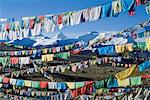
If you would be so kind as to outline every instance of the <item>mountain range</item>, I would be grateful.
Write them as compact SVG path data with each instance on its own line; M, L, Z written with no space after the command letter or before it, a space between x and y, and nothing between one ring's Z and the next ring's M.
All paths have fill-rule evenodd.
M111 39L113 40L107 41L105 42L107 43L102 43L102 45L115 45L119 44L132 43L133 41L131 37L125 37L122 35L118 35L117 32L107 32L99 33L95 31L91 31L86 34L82 36L80 36L77 38L73 39L69 38L62 33L63 32L58 33L53 37L51 38L42 36L42 35L37 36L28 38L26 38L19 40L19 39L12 41L8 42L16 45L20 45L30 47L46 47L61 46L70 44L80 41L85 42L83 43L88 44L90 42L96 41L100 39L104 38L104 37L109 39L112 35L116 35L118 36Z
M28 38L19 39L12 41L8 42L16 45L19 45L31 47L45 47L50 46L48 47L56 46L60 46L74 43L79 41L83 41L84 43L88 43L88 41L91 41L89 40L96 38L94 37L98 36L98 32L93 31L89 32L89 33L82 36L79 36L79 37L75 39L71 39L66 36L61 32L56 34L55 36L51 38L42 36L42 35L37 36Z

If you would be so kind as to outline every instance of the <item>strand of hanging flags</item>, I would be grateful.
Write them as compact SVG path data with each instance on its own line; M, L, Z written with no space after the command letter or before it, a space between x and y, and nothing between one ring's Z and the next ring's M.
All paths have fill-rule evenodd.
M112 7L110 9L113 10L110 12L114 13L113 15L115 15L116 12L117 13L119 13L119 10L121 13L121 11L125 12L126 11L134 10L136 8L134 7L142 4L145 4L146 8L146 10L147 14L149 11L147 11L148 8L146 7L149 6L150 3L149 0L135 0L137 1L131 0L125 0L127 1L123 0L119 0L121 1L114 1L114 2L101 5L102 6L104 6L104 8L107 8L105 10L109 9L110 8L105 7L107 5ZM0 21L1 23L8 22L21 21L24 20L22 21L26 20L35 19L33 18L44 16L45 17L54 16L54 14L47 14L49 15L45 15L33 16L29 17L15 18L0 18ZM70 13L68 12L63 12L65 13L61 13L64 14ZM93 7L89 8L86 9L88 9L95 8ZM76 11L70 11L73 12L78 12ZM125 4L128 2L129 2L129 4ZM57 15L61 15L61 14L57 14ZM133 14L128 13L131 15ZM130 7L133 6L133 8Z
M67 52L61 52L53 54L48 54L44 52L44 54L40 53L42 52L36 51L36 53L35 51L36 55L31 57L34 57L32 58L29 56L25 56L26 51L24 49L23 51L19 51L20 52L25 52L23 53L24 55L20 57L20 56L18 55L19 56L19 57L15 56L11 56L3 55L3 57L0 57L0 63L5 66L8 65L13 64L11 65L18 64L30 64L30 60L32 59L36 59L35 58L37 54L39 58L40 56L41 61L44 62L51 62L55 60L53 59L57 59L60 58L66 60L71 57L71 56L73 53L69 51ZM139 42L132 44L134 43L130 43L121 45L109 45L101 47L95 48L92 50L95 54L100 55L114 55L123 53L128 51L129 52L133 52L134 48L136 51L137 49L142 50L150 51L150 38L147 38L145 42ZM14 51L12 51L8 53L13 53L14 55ZM6 50L5 53L6 54L7 54ZM18 51L17 52L16 50L17 54L18 54ZM46 51L48 50L47 48ZM79 51L81 50L76 50ZM1 53L3 53L2 51Z
M130 36L135 39L139 37L139 38L143 37L150 36L149 33L150 35L149 30L150 32L150 20L147 20L143 22L130 28L126 29L122 31L118 32L118 34L112 34L112 36L107 38L105 37L101 38L103 37L96 38L92 40L89 41L89 45L93 45L98 42L100 41L104 42L102 41L110 40L110 39L115 37L119 34L126 36L124 37ZM145 31L143 35L143 33L137 33L135 32L141 29L143 29L144 27Z
M121 2L116 2L114 2L115 5L116 3L116 5L112 6L112 11L113 10L116 10L117 7L116 6L118 3L119 6L118 9L119 12L119 9L125 9L123 10L128 11L128 9L126 8L132 9L128 7L131 6L133 5L131 3L136 3L136 5L145 4L146 6L150 4L149 3L148 1L150 0L142 0L144 1L140 0L133 1L129 0L125 0L127 1L121 0L123 1L120 1L124 3L121 4L123 4L130 1L131 2L127 5L125 6L124 4L124 7L120 7L123 5L119 5L119 3ZM43 16L46 17L52 16L55 14L47 14L49 15L44 15L34 16L26 17L22 17L18 18L20 17L12 18L0 18L0 22L2 23L7 22L11 22L23 20L23 21L26 20L33 19L37 17ZM105 4L101 5L103 6L110 4L109 3ZM69 13L67 12L63 12L65 13L61 13L64 14ZM73 12L78 12L76 11L70 11ZM135 4L133 4L134 8L135 6ZM60 15L62 14L58 14L56 15ZM112 1L112 5L113 5L113 3ZM95 7L90 7L93 8Z
M147 67L148 66L146 69L149 67L148 63L146 62L142 64L141 65L139 68L139 70L143 70L143 66L144 68L145 70L145 63ZM120 73L119 73L115 75L117 76L116 77L120 76L118 75L123 76L125 75L121 75L120 74ZM133 72L129 72L130 74L135 73ZM127 80L123 82L129 82ZM121 73L126 73L127 72L123 72ZM127 77L123 77L123 79L125 78ZM129 69L127 70L129 71ZM142 66L142 67L141 68L141 66ZM130 70L131 70L131 69L130 68ZM132 71L133 71L133 70L132 69ZM130 76L130 75L129 74L129 76ZM133 80L133 79L132 78L132 80Z
M143 75L144 76L130 77L128 81L130 82L127 83L125 83L122 87L122 85L117 87L116 83L110 83L113 81L110 79L104 80L108 82L106 83L106 82L102 83L102 81L92 81L76 82L77 83L69 82L64 82L66 83L65 87L64 84L61 81L61 85L63 84L63 86L60 86L58 84L59 83L51 82L50 87L51 85L50 91L51 89L55 89L57 90L58 88L58 91L64 89L62 90L66 90L70 92L71 94L69 95L73 97L74 98L75 98L80 95L82 95L86 93L93 94L98 93L98 90L105 89L110 90L114 88L118 90L118 89L122 88L126 88L126 87L130 88L134 88L134 85L137 89L137 85L138 86L143 84L143 81L141 80L145 79L145 76L147 77L146 79L148 78L147 75ZM55 93L55 91L52 95L52 92L48 91L41 91L33 90L33 87L30 87L29 88L30 84L29 83L28 83L28 87L27 84L26 87L26 92L30 93L27 96L26 94L27 97L38 96L53 96L57 94L58 95L63 94L61 93ZM16 91L19 89L21 91L18 91L18 95L22 95L23 92L25 92L25 90L20 88L17 88L18 87L22 87L22 85L17 85L20 84L16 82L18 82L18 80L14 81L14 79L10 79L11 82L14 82L14 83L9 84L3 82L1 85L0 84L2 90L3 88L10 89L7 87L11 87L12 84L13 86L15 82L15 86L18 86L15 88L13 88L15 92ZM36 82L36 88L34 87L35 89L40 89L38 88L45 89L45 87L44 83L40 82L42 83L37 84ZM53 86L51 86L55 84L56 84L58 85ZM27 86L28 88L29 90L30 88L30 92L28 89L27 91ZM122 84L124 83L119 83L119 85ZM69 88L69 90L65 89L68 88ZM27 79L26 81L27 83L28 81ZM105 83L108 85L104 85ZM32 86L33 83L31 83ZM84 91L81 90L85 89L84 90ZM63 92L66 93L66 92L67 91ZM70 86L73 85L72 87ZM127 80L125 81L127 82ZM108 93L107 91L106 93ZM72 88L73 87L75 88ZM88 91L89 90L91 91Z
M150 51L150 38L147 38L145 42L136 42L135 44L131 43L120 45L110 45L104 46L94 49L94 52L98 53L100 55L113 55L123 53L128 51L129 52L133 52L134 48L135 50L138 49L143 50Z
M55 72L59 72L63 73L65 70L66 69L71 69L72 72L76 72L78 70L82 70L84 68L88 68L90 63L90 65L95 65L97 64L100 65L100 64L113 63L111 62L117 63L117 64L119 67L118 63L122 63L121 62L123 58L124 57L120 57L119 56L115 57L105 57L93 59L87 60L83 60L79 62L80 61L72 61L74 62L69 61L69 64L67 60L67 62L61 61L51 62L47 62L47 64L52 64L54 65L47 68L47 69L51 71L51 73ZM11 65L13 65L18 64L16 63L14 64L12 63L11 62L9 66L1 66L0 69L2 72L11 72L13 71L14 65L13 68L11 69L10 70ZM30 61L33 63L34 62L36 64L40 65L42 64L42 60L40 59L35 59ZM22 72L26 72L28 70L29 72L29 73L35 71L35 69L33 68L29 69L27 69L27 70ZM22 66L15 66L15 68L22 69ZM129 65L130 68L133 65ZM5 64L1 63L4 65L7 65ZM123 64L120 65L123 66ZM30 69L31 71L29 71ZM57 64L59 65L56 65Z
M30 88L32 92L33 90L31 89L39 89L44 89L48 87L48 89L46 90L49 90L54 89L59 91L60 90L67 90L68 87L71 93L72 91L71 95L74 97L78 96L79 94L80 96L81 91L79 90L81 89L85 89L85 92L81 93L83 94L89 89L91 90L87 92L94 93L96 88L97 91L97 89L101 89L106 88L110 90L112 88L120 88L129 86L132 87L142 85L143 83L142 79L146 79L144 78L146 75L141 76L133 77L132 77L128 78L128 83L124 83L124 85L123 86L119 84L121 86L117 86L117 84L112 82L114 81L113 80L109 78L109 80L107 77L107 80L97 81L92 81L76 82L60 82L62 83L55 82L51 82L48 84L47 85L42 82L40 83L30 83L30 85L28 80L25 80L23 84L25 84L25 87ZM13 86L22 87L23 89L22 82L18 83L18 81L22 81L20 80L10 79L10 84L6 82L6 78L4 76L4 80L0 86L6 87L13 85ZM48 92L50 91L39 91L42 92ZM108 81L103 83L102 82L102 81ZM37 84L34 86L31 85L33 85L33 84ZM106 83L106 85L103 84ZM32 87L29 87L31 86L33 86ZM80 92L76 92L79 91L80 91ZM127 80L125 81L127 82ZM26 84L27 83L29 84ZM35 91L34 92L35 94Z
M109 98L110 99L114 99L118 97L122 96L122 98L128 98L126 97L133 99L138 99L141 92L143 94L145 98L144 99L147 100L146 98L148 98L149 94L149 87L139 86L137 87L130 87L122 88L118 88L114 89L116 88L109 89L105 88L97 90L94 94L95 95L89 94L82 94L76 97L77 99L86 100L84 99L97 100L104 100ZM23 98L25 99L29 98L34 100L34 99L51 100L51 99L58 100L70 100L74 98L71 96L71 92L70 91L66 91L62 93L54 92L48 91L50 92L44 91L46 92L42 91L36 91L29 89L31 88L25 89L30 91L26 91L22 89L16 88L13 89L13 91L9 89L5 89L5 85L2 89L1 87L2 94L1 92L0 96L6 99L10 97L15 99L15 100L17 99L22 100ZM131 96L127 94L132 94ZM135 95L133 97L133 94L137 94ZM6 91L2 91L4 90L6 90Z
M104 57L102 58L98 58L90 60L84 60L80 62L76 61L78 62L67 63L69 64L65 63L67 64L52 65L54 66L49 65L49 68L48 66L40 67L29 68L25 70L13 71L15 69L11 68L13 69L9 69L10 67L8 68L4 66L2 67L0 67L0 70L3 72L10 72L13 77L14 72L17 76L16 72L17 73L29 73L27 74L37 72L37 70L39 70L43 73L47 71L50 71L52 73L64 73L66 69L68 69L75 73L76 72L80 70L84 70L82 69L87 68L91 65L96 65L103 64L112 63L113 66L113 63L116 63L118 67L119 65L121 66L125 66L125 68L129 68L133 66L137 66L137 64L130 64L132 63L128 64L124 63L122 64L121 62L123 58L124 57ZM36 64L40 65L42 62L42 61L38 59L39 60L32 60L32 64L33 62L34 64L34 66L38 66L36 65L35 64ZM18 67L20 66L16 66L16 68L21 69L22 69L22 66Z
M150 27L149 23L150 25L150 20L146 20L148 21L144 21L144 22L137 25L133 27L120 32L118 33L121 34L122 34L126 32L131 32L132 33L136 31L134 30L139 30L143 28L145 28L146 31L144 33L145 38L146 36L150 36L149 33ZM30 49L36 49L33 47L29 47L17 45L11 44L6 42L2 42L1 45L6 46L11 46L12 48L12 46L16 48L18 48L25 49L23 48ZM93 41L89 41L90 46L92 43L99 41L97 40L91 40ZM132 34L132 37L136 38L135 34ZM114 35L112 35L112 38L116 36ZM105 40L107 40L106 38Z
M36 81L27 80L19 79L9 78L2 75L1 77L0 75L0 82L2 83L14 85L22 87L30 87L38 89L42 88L41 89L47 88L45 89L51 89L66 90L69 86L69 89L73 89L74 92L74 89L77 89L85 86L91 84L89 85L93 86L93 83L98 85L95 85L99 88L106 88L117 87L121 87L133 85L138 85L136 84L140 85L142 84L141 79L142 81L142 77L131 77L137 75L138 72L142 72L150 68L150 60L149 60L139 65L137 66L139 67L134 66L130 68L128 68L119 72L114 76L116 77L111 76L106 78L106 79L99 81L93 81L77 82L56 82ZM135 82L135 79L137 83L133 83Z
M128 78L132 81L129 83L129 80L125 79L126 78L131 76L136 75L136 70L137 72L136 66L134 66L132 67L127 69L120 72L115 75L116 78L119 79L118 82L118 86L128 86L129 84L134 85L132 84L137 85L142 84L140 80L141 80L141 77L137 78L139 77L134 78L136 77L130 78L132 79ZM139 71L141 72L149 68L150 66L150 60L148 61L146 61L138 66ZM8 80L10 83L11 78L2 77L0 78L2 83L2 80L3 80L3 83L7 84ZM25 81L23 80L17 79L19 80L15 80L16 84L15 85L20 86L24 86L22 85L26 83L21 83ZM109 79L106 79L102 81L95 81L97 82L93 84L96 84L98 82L99 84L103 84L101 83L108 81L106 82L111 82L107 80ZM77 84L79 82L75 83L70 82L67 84L68 83L66 83L68 86L70 88L68 84ZM149 78L149 76L144 76L146 75L142 76L142 78ZM14 80L13 82L11 80L11 83L15 84L14 83ZM60 84L64 86L64 83L60 82L63 84ZM27 79L26 81L30 83ZM135 82L135 79L137 83L133 83ZM40 85L38 86L41 86L41 83L39 83ZM112 78L114 77L110 77L108 78ZM4 78L6 79L3 79L2 79L1 78ZM112 85L115 87L117 86ZM114 83L112 84L117 84L115 83ZM51 83L50 87L52 85ZM59 89L57 88L56 88L54 89ZM79 84L81 83L80 81ZM19 84L21 85L16 85ZM73 90L72 93L74 90L73 88ZM104 84L106 84L105 82ZM75 94L74 96L76 96ZM91 84L91 81L90 82ZM127 84L124 84L125 83ZM121 85L122 84L124 85Z
M120 33L121 34L125 32L131 32L136 31L140 29L144 28L149 25L150 25L150 19L147 20L141 23L130 28L124 30L118 33Z
M101 47L94 49L94 52L97 52L98 50L98 55L110 55L118 53L122 53L126 51L126 50L131 52L135 49L136 51L136 49L145 50L149 50L149 42L150 41L146 42L137 42L137 43L133 45L132 43L121 45L109 45ZM0 56L6 56L4 57L0 57L0 62L4 65L6 65L6 63L11 62L10 64L29 64L30 60L30 58L27 54L26 56L26 51L24 50L20 51L17 51L14 53L14 51L8 52L7 51L1 52L2 55ZM80 52L80 50L76 50L69 52L64 52L55 54L57 56L54 56L60 58L64 59L68 59L66 58L70 57L70 53L72 54L76 54ZM45 62L53 61L54 54L48 54L38 52L38 53L36 52L35 54L40 54L42 56L41 59L43 62L47 61ZM15 54L10 56L6 54ZM19 53L17 52L20 52L20 55L15 55ZM17 56L22 56L20 57ZM149 40L149 37L148 39ZM22 53L23 52L25 53Z
M5 50L0 52L0 55L3 56L27 56L32 55L30 56L38 54L39 55L43 54L56 53L68 51L72 51L73 54L74 52L75 51L85 46L86 45L82 42L77 42L72 44L61 46L47 48L37 49L23 50L13 50L9 51Z
M136 34L133 34L131 35L135 38L139 37L140 38L144 36L144 37L149 36L150 36L150 31L149 33L150 27L149 29L150 26L148 26L150 22L150 20L148 20L144 22L139 24L140 25L137 25L133 27L120 32L118 33L121 34L119 33L123 34L125 32L132 32L136 30L138 30L143 28L147 29L146 30L143 35L143 33L138 33L138 37ZM5 46L9 46L13 47L11 46L18 48L25 49L23 48L34 49L33 47L26 47L18 45L11 44L3 42L2 44L1 42L1 45ZM93 40L89 41L89 45L91 45L96 42L100 41L98 38L97 40ZM111 35L113 36L107 39L106 38L102 38L103 41L106 41L110 39L111 38L115 37L117 35Z
M112 39L118 36L118 34L114 34L113 36L113 33L111 37L100 37L99 35L99 38L92 40L90 40L88 45L94 47L96 47L101 44L101 45L105 45L104 46L108 44L106 43L112 40ZM150 31L143 31L145 32L134 33L134 35L132 34L133 39L134 37L134 42L133 40L134 43L137 42L135 43L140 44L140 42L144 42L142 43L145 44L145 49L146 47L146 42L144 41L148 41L145 39L150 37ZM125 35L124 35L122 39L127 39L125 38L131 35L128 33ZM143 39L143 41L136 42L137 41L136 39Z
M62 48L66 48L67 51L67 48L73 47L73 43L72 45L67 45L61 48L62 47L58 48L60 47L52 48L48 48L50 49L46 48L44 50L44 48L40 50L28 50L14 51L1 51L1 56L14 56L12 55L17 56L25 56L30 55L30 53L33 55L39 54L42 55L40 54L54 53L56 51L58 51L62 49ZM137 44L132 47L136 47L136 49L149 50L148 46L149 48L148 40L146 44L146 42L137 42ZM143 34L143 31L141 35L141 33L138 33L138 37L141 38L144 36L147 37L145 36L149 36L149 31L144 32ZM1 57L1 61L5 66L5 64L7 60L8 59L2 58ZM24 57L19 59L28 59L27 60L26 62L29 62L29 57ZM17 64L18 60L17 58L15 58L14 59L14 60L12 58L12 62L16 62ZM78 51L81 51L79 50L73 50L72 52L73 54ZM124 46L126 45L122 45L122 46L119 47L124 49L121 50L125 50ZM106 52L107 52L107 50L106 48L108 47L104 47L106 50L103 51ZM144 24L140 25L142 24L139 25L141 26ZM16 59L16 61L13 61L15 60ZM23 62L22 60L20 61ZM146 25L145 23L144 25ZM81 45L80 43L79 45Z
M0 42L0 45L4 47L11 47L17 49L36 49L34 47L30 47L18 45L5 42Z
M143 33L144 32L138 33L138 37L137 34L135 37L135 33L134 36L134 37L138 38L136 37L140 38L141 38L145 37L150 36L150 31L146 31ZM21 55L22 54L23 56L25 52L25 56L27 53L27 55L31 55L29 53L29 51L31 52L31 50L28 50L30 51L25 50L25 51L20 52L22 51L14 51L15 53L15 55ZM5 51L0 53L3 53L0 55L6 55L4 54L9 55L10 55L10 52ZM64 48L63 46L59 48L60 47L55 47L57 48L56 52L58 50L59 52L59 49L66 48L67 48L67 44ZM94 41L96 40L88 42L91 44L96 42L97 41L99 40ZM109 39L105 39L105 41L108 40L113 37L115 37L115 35L111 35L113 36L109 38ZM71 45L68 45L68 48L70 46L71 48ZM143 25L140 24L141 27ZM36 50L34 50L35 52L36 54ZM139 27L139 26L135 26L138 27ZM149 20L148 22L150 22ZM132 27L131 29L133 29ZM130 30L129 28L128 30ZM23 54L21 53L23 52ZM146 25L146 24L145 23L145 25ZM127 31L127 30L126 29L126 31ZM143 42L143 44L144 44L144 43ZM72 45L73 45L73 44L72 43ZM55 49L55 48L54 47L54 49ZM43 50L44 50L44 49L43 48ZM40 50L39 49L39 51L40 51Z
M51 65L38 67L37 66L36 64L41 65L41 63L38 63L42 61L35 61L35 60L31 62L34 64L34 68L28 68L27 66L27 69L23 68L25 70L21 70L19 69L22 69L22 66L15 67L11 68L9 66L9 68L2 66L4 67L0 67L0 71L3 73L4 72L6 73L3 75L7 76L11 75L11 77L18 77L20 75L26 74L25 73L29 75L30 74L32 74L36 72L40 72L42 75L48 79L50 79L52 78L48 76L49 71L51 73L64 73L66 71L71 71L75 73L81 70L88 68L92 65L96 66L97 64L97 66L101 64L101 65L103 64L112 63L113 68L114 67L121 66L127 68L129 68L133 66L139 66L135 63L136 64L131 63L129 64L125 63L121 64L120 63L122 59L122 57L103 57L105 58L101 58L90 60L84 60L80 62L76 62L65 64L53 65L52 67ZM16 70L13 68L18 68L19 70ZM115 66L114 64L115 62Z
M103 57L105 58L101 58L89 60L84 60L79 62L79 61L66 64L52 65L51 67L51 65L40 67L29 68L24 70L20 70L22 66L20 66L20 69L19 66L16 66L17 69L18 67L19 71L14 71L14 65L13 68L9 68L4 66L2 67L0 67L0 71L4 72L8 72L11 73L11 76L17 75L14 77L18 76L19 73L24 74L24 73L31 74L35 72L41 71L42 74L45 74L43 73L48 71L52 73L63 73L67 70L69 70L75 73L80 70L82 70L86 68L88 68L91 66L89 65L103 64L115 62L121 62L121 59L123 58L119 57ZM43 64L42 63L42 61L38 60L39 61L33 60L32 59L32 63L38 64L36 65L35 66ZM136 64L130 64L129 68L130 67L131 67L135 65ZM122 64L121 66L123 66Z
M150 89L149 87L139 86L138 87L134 87L118 88L107 89L105 88L97 90L94 94L95 95L89 94L83 94L76 97L76 99L80 99L83 100L87 99L94 100L99 100L112 99L116 99L120 97L123 99L127 98L134 99L138 99L141 93L142 93L144 97L143 99L147 100L150 93L149 90ZM13 92L9 89L5 89L5 87L0 89L2 90L0 91L4 91L0 94L1 97L6 99L10 99L10 98L15 100L17 99L22 100L27 99L31 99L35 100L33 99L50 100L52 99L57 100L70 100L74 98L71 95L70 91L66 91L63 93L58 93L60 94L53 92L36 91L30 91L30 90L31 89L27 89L25 90L29 90L29 91L22 90L17 88L12 90L14 91ZM135 94L137 95L132 95ZM131 95L128 95L129 94Z
M130 68L134 66L138 66L138 64L134 63L135 64L131 63L129 64L125 63L121 63L122 59L122 57L103 57L105 58L100 58L89 60L85 60L78 62L76 62L65 64L54 65L50 66L52 65L37 67L37 65L35 64L41 65L42 61L37 61L33 60L32 63L34 64L34 68L28 68L24 70L19 70L23 68L21 67L23 66L18 67L19 71L13 69L14 67L13 65L13 68L8 67L10 68L8 68L3 66L4 67L0 67L0 71L6 73L5 76L11 74L11 77L17 77L21 74L22 75L26 73L27 74L31 74L37 72L39 72L43 74L45 78L51 79L46 75L50 72L51 73L63 73L68 70L69 72L69 70L75 73L81 70L88 68L92 65L96 66L97 65L108 64L112 63L112 65L113 67L120 66L127 68ZM114 64L115 62L115 66ZM16 66L15 68L17 68Z
M137 5L144 4L148 2L148 0L140 0L138 3L137 0L116 0L118 1L114 1L105 5L94 7L89 8L78 11L64 13L56 15L44 16L36 16L33 18L28 17L24 18L25 20L2 23L0 26L0 39L3 40L13 40L21 38L27 38L30 36L34 36L39 35L42 33L46 33L53 32L57 27L60 31L63 27L67 26L71 25L71 26L79 24L83 22L92 21L98 20L98 19L106 17L117 16L122 12L127 12L128 10L130 15L134 15L135 13L135 9Z

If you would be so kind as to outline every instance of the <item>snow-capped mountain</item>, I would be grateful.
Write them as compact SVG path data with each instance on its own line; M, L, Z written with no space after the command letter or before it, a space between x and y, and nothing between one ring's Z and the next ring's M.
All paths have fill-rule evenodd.
M94 44L98 41L104 38L107 40L107 39L111 38L111 40L109 41L104 42L106 43L101 43L101 45L115 45L128 43L132 43L133 41L131 37L128 37L124 38L124 35L120 35L116 32L110 31L112 32L107 32L99 33L99 35L95 38L89 41L90 46L91 45ZM116 35L116 37L110 38L114 35Z
M27 38L19 39L7 42L9 43L13 43L12 44L24 46L32 47L36 47L39 46L37 47L44 46L48 46L52 45L57 44L57 42L62 40L66 40L67 38L63 33L59 33L57 34L53 37L52 38L46 37L45 37L42 35L34 36Z
M37 41L33 44L34 48L36 46L42 46L53 45L57 43L57 41L64 40L68 39L67 38L64 34L60 32L61 33L56 34L54 37L50 38L46 37L48 38L42 37L37 37L33 40Z
M105 42L107 43L102 43L102 45L111 45L124 44L128 42L129 41L125 38L121 37L115 37L113 38L112 39L112 40Z
M85 41L83 42L87 43L91 40L98 36L99 35L98 32L94 31L91 31L86 34L82 36L80 36L78 37L78 41Z
M111 36L116 34L116 32L101 32L103 33L99 33L99 35L95 37L95 38L90 40L89 43L91 45L95 43L101 39L104 38L108 39L107 38L109 39Z
M77 37L79 38L73 39L59 40L57 43L57 45L65 45L74 43L80 41L81 43L81 41L85 43L86 44L92 39L94 39L97 35L98 37L98 32L92 31L88 32L87 34Z
M40 47L51 46L49 47L54 46L61 46L70 44L80 41L84 42L86 44L90 43L94 43L98 40L104 38L104 37L108 39L114 35L118 35L118 36L113 38L109 41L107 41L104 43L101 44L104 45L109 45L124 44L130 41L128 40L130 39L131 43L132 41L132 39L124 38L122 35L120 36L116 33L118 32L106 32L100 33L93 31L92 31L88 33L75 39L70 39L66 37L63 33L59 33L55 35L55 36L51 38L42 36L43 35L27 38L23 38L25 39L19 40L20 39L12 41L11 43L18 45L33 47Z
M8 43L12 43L18 45L33 47L49 46L60 46L74 43L80 41L82 41L87 44L89 41L93 39L99 35L98 32L92 31L88 32L87 34L77 37L79 38L74 39L70 39L68 38L61 32L57 34L53 37L52 38L46 37L42 36L44 35L35 36L27 38L21 39L20 40L18 39L10 42Z
M51 39L63 40L67 40L68 38L61 32L60 32L57 34L52 38Z

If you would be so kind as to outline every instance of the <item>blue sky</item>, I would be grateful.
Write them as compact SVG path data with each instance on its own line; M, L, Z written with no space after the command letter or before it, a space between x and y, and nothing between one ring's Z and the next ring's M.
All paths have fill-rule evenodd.
M81 9L99 5L111 2L113 0L0 0L0 16L1 18L10 17L8 18L16 17L29 16L44 15L53 13L58 13L70 11L79 10ZM134 16L130 16L126 13L121 14L117 17L110 18L104 18L97 21L92 22L88 22L84 23L74 26L70 26L65 28L61 30L65 35L71 38L77 37L77 36L85 34L89 32L90 31L96 31L100 32L111 31L120 31L127 28L131 27L150 18L149 15L146 14L145 8L144 6L140 6L136 8L136 15ZM55 31L55 32L47 34L44 34L48 36L53 36L60 31Z

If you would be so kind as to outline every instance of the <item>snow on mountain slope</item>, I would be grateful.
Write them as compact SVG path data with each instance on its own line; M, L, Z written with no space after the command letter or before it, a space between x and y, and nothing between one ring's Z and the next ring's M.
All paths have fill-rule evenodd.
M85 41L83 42L87 43L91 40L98 36L99 35L98 32L92 31L90 31L90 32L82 36L80 36L76 39L79 41Z
M113 45L124 44L128 42L128 40L122 37L117 37L119 38L114 37L113 39L112 37L112 40L105 42L107 43L102 43L102 45Z
M111 45L124 44L130 41L131 44L133 41L132 39L128 38L124 38L124 36L122 35L117 35L117 34L117 32L106 32L100 33L93 31L92 31L88 33L75 39L68 39L63 33L59 33L55 35L55 36L51 38L42 36L42 35L37 36L28 38L26 38L19 40L20 39L12 41L8 42L11 43L18 45L27 46L33 47L50 46L61 46L71 44L79 41L83 41L86 44L91 43L89 44L95 43L99 40L103 38L108 39L111 37L113 36L111 35L116 35L118 36L117 37L113 37L110 41L106 41L105 43L101 43L101 45Z
M52 45L56 43L57 43L58 40L66 40L67 38L63 33L59 33L54 36L55 37L49 38L43 38L45 37L37 38L33 39L36 41L33 45L33 46L37 46L42 45L40 46Z
M97 36L98 36L98 32L92 31L88 32L87 34L80 36L77 38L70 39L62 40L57 41L57 45L65 45L74 43L80 41L81 43L81 41L85 43L86 44L88 44L89 41L93 39Z
M109 32L99 33L99 35L97 37L91 40L90 40L89 44L91 45L94 44L100 40L104 38L108 41L104 42L106 43L101 43L101 45L113 45L124 44L130 42L134 42L129 38L124 38L124 35L120 35L116 32L111 31L113 32ZM110 38L114 35L117 35L117 37ZM106 39L108 39L111 38L111 40L109 41Z
M10 43L23 46L27 46L32 47L33 46L34 47L39 46L43 46L52 45L56 43L58 42L56 41L59 41L67 39L67 38L63 33L59 33L57 34L53 37L52 38L46 37L45 37L42 35L29 37L29 38L18 39L16 40L11 41L7 42Z
M113 35L118 34L115 32L102 32L104 33L99 33L99 35L93 39L89 41L90 46L91 45L95 43L101 39L104 38L108 39Z

